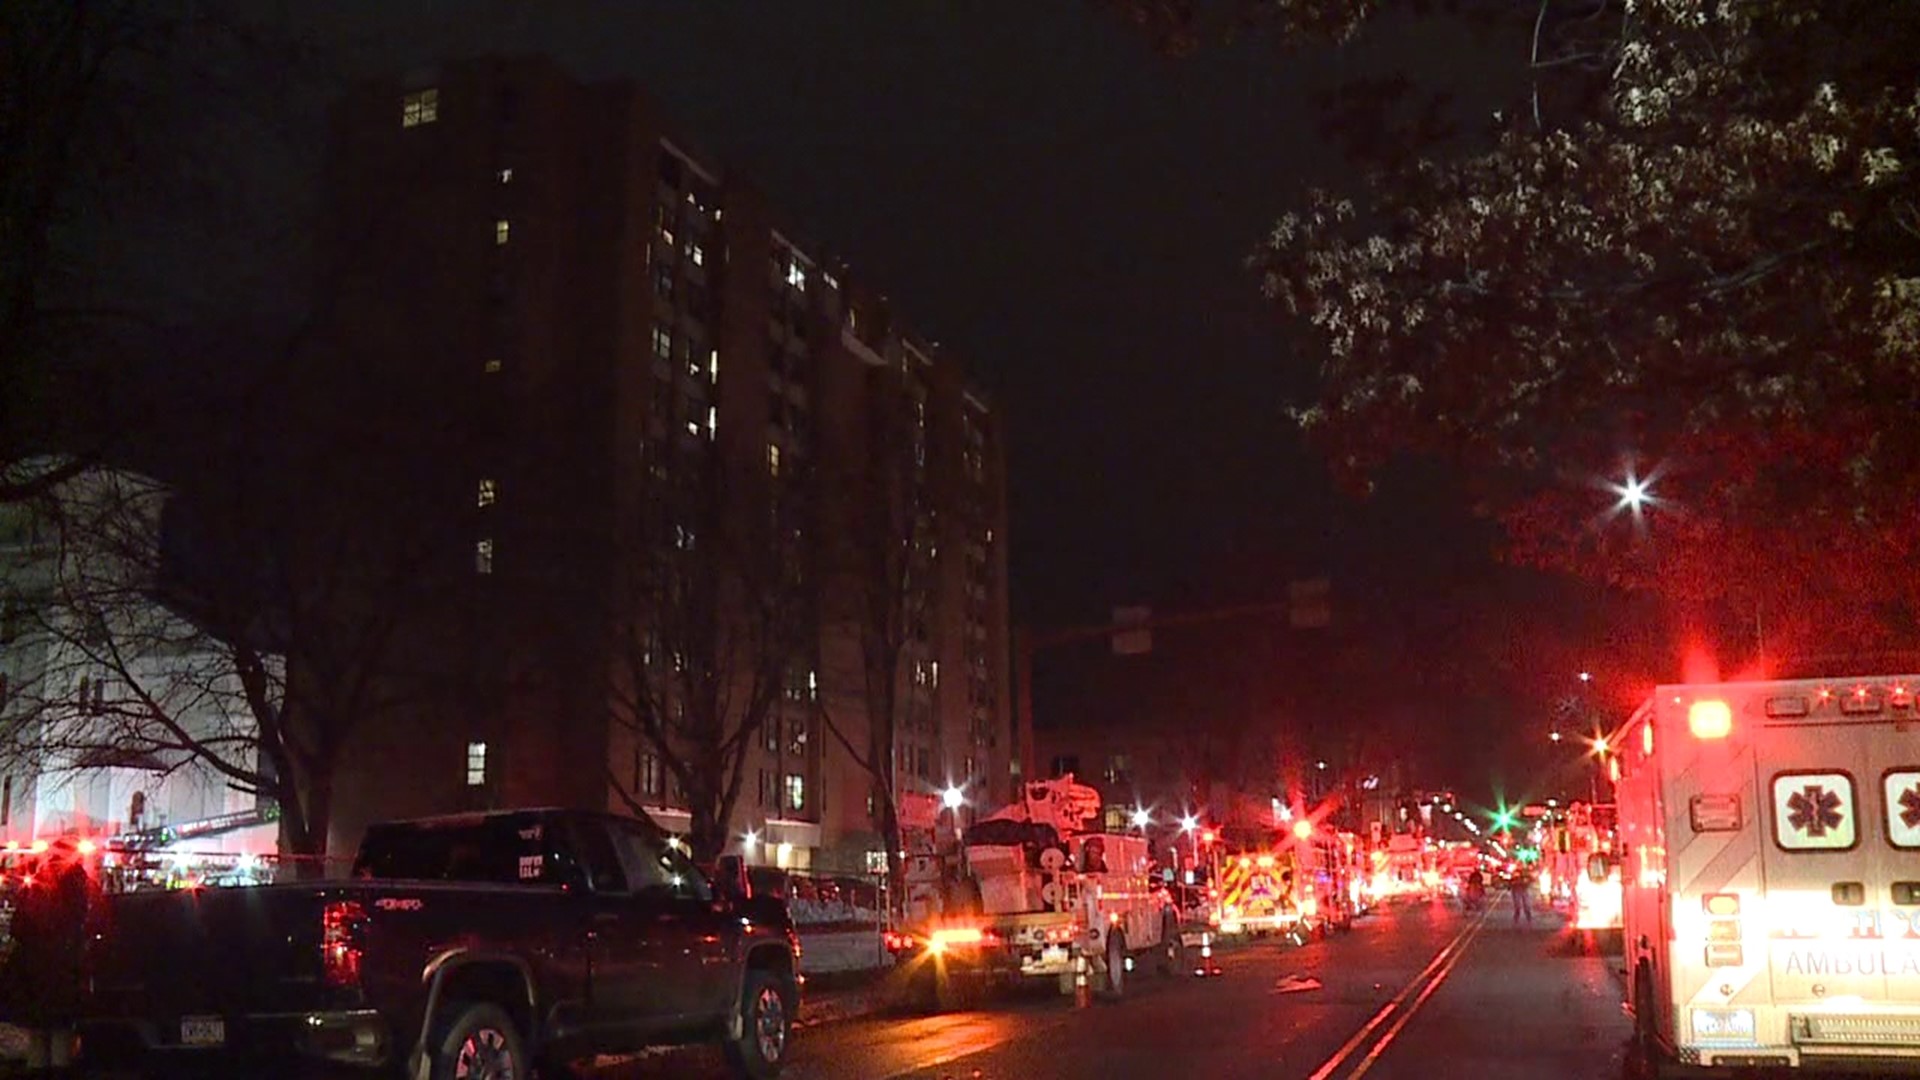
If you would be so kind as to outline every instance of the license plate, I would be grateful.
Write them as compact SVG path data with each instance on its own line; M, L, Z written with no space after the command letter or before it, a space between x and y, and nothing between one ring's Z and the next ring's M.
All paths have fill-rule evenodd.
M184 1046L209 1047L225 1045L225 1030L224 1019L220 1017L189 1017L181 1019L180 1028L180 1044Z

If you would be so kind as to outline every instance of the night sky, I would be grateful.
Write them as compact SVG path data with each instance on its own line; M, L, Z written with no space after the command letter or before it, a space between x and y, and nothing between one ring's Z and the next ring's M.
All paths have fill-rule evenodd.
M500 52L549 53L580 77L634 77L692 144L766 189L810 249L839 254L888 293L915 327L962 359L996 399L1010 427L1014 619L1046 626L1101 621L1112 604L1151 603L1166 611L1283 597L1289 578L1331 575L1342 615L1363 624L1368 680L1409 690L1379 706L1403 717L1444 781L1468 788L1502 765L1484 747L1462 750L1459 730L1541 723L1540 673L1510 646L1519 623L1573 601L1493 562L1489 530L1473 521L1445 470L1421 465L1399 470L1364 504L1337 494L1281 411L1313 386L1314 346L1282 325L1241 263L1268 225L1307 184L1354 185L1353 168L1321 133L1312 94L1344 77L1393 71L1458 95L1455 118L1471 147L1518 78L1518 55L1444 22L1385 22L1350 48L1283 53L1264 41L1217 48L1189 60L1160 57L1134 28L1084 2L906 3L894 1L443 3L287 4L280 23L365 71L396 71L445 57ZM1074 707L1058 679L1041 710Z

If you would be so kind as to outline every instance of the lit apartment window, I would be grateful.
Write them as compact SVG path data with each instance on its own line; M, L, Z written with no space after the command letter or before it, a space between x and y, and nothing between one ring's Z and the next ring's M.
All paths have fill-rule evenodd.
M475 573L489 576L493 571L494 543L490 537L477 541L475 549Z
M720 360L718 349L716 348L709 351L708 362L708 376L710 381L717 383Z
M695 243L689 243L687 250L687 255L693 266L704 266L704 251L702 245Z
M511 224L508 219L497 219L495 223L495 242L497 246L504 246L510 242Z
M792 811L805 810L805 779L801 774L790 774L785 775L785 809Z
M767 448L767 462L770 475L778 478L780 471L781 455L780 447L776 444L769 444Z
M663 360L670 360L672 356L673 337L670 329L664 326L655 325L652 332L652 343L655 356Z
M511 168L502 168L496 171L497 181L502 185L511 183L514 177L514 170Z
M478 482L477 505L481 507L488 507L495 504L497 497L497 487L495 479L483 478Z
M709 405L707 414L706 429L706 436L710 439L714 438L717 432L717 406Z
M483 371L490 374L499 372L503 369L503 364L501 360L497 358L492 358L485 361Z
M806 267L796 258L789 262L786 274L786 283L795 289L802 290L806 289Z
M13 781L10 775L0 780L0 827L9 824L11 811Z
M436 87L406 93L403 97L402 124L404 128L411 128L437 121L438 92Z
M468 786L483 786L487 779L487 744L483 742L469 742L466 749L466 782Z

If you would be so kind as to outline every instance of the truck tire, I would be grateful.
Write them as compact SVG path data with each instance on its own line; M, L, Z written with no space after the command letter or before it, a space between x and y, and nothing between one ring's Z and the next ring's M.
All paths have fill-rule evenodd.
M1127 952L1124 934L1116 929L1107 934L1104 954L1105 970L1101 983L1101 996L1107 1001L1118 1001L1123 997L1126 983L1126 968Z
M1186 969L1184 950L1179 921L1170 914L1162 917L1162 944L1156 951L1156 966L1161 975L1170 977L1184 973Z
M430 1075L433 1080L531 1080L532 1064L523 1037L512 1019L500 1006L484 1003L451 1002L443 1014L449 1018L433 1050Z
M750 1080L771 1080L780 1074L792 1034L791 998L772 972L762 969L749 969L744 981L741 1003L741 1036L726 1043L725 1052L732 1075Z

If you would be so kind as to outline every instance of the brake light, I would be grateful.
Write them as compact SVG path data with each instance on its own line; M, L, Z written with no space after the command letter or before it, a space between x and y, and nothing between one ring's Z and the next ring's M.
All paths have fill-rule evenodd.
M353 987L359 984L363 954L362 934L366 923L365 909L360 903L353 901L332 901L323 906L321 916L321 945L323 982L331 987Z
M1695 737L1703 740L1724 738L1730 733L1732 724L1731 709L1725 701L1714 699L1694 701L1689 708L1688 718L1689 730Z

